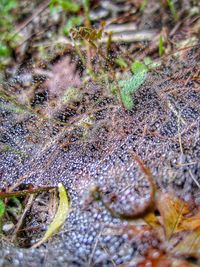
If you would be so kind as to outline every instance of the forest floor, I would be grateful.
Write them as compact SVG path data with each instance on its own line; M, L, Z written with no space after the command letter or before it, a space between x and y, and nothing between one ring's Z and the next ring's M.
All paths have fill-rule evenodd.
M8 0L0 2L0 59L0 130L0 266L81 266L85 267L116 266L126 267L137 266L175 266L194 267L200 265L200 124L199 67L200 6L197 1L110 0L73 1L69 0L33 1Z

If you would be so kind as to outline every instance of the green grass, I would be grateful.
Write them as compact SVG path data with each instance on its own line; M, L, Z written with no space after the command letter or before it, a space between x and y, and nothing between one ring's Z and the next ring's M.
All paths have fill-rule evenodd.
M173 0L167 0L167 3L171 12L173 16L175 21L177 21L179 17L177 13L176 8L175 8Z
M159 56L161 57L164 53L165 52L164 43L162 35L160 35L159 40Z

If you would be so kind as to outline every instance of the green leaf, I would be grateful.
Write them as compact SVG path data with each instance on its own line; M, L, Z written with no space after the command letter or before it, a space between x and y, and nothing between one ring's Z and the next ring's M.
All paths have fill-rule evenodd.
M146 78L146 74L148 70L146 66L142 62L138 61L136 61L132 64L131 68L134 73L134 74L129 80L125 80L119 81L119 86L122 87L121 92L121 98L124 105L128 110L131 110L133 107L133 103L132 96L131 96L134 92L138 90L138 89L144 82Z
M0 219L4 216L5 210L5 205L2 199L0 199Z
M9 56L10 52L7 46L2 44L0 44L0 57L5 57Z
M131 110L132 109L134 105L133 100L130 94L127 94L125 90L122 90L121 93L121 98L125 108L128 110Z
M123 87L123 91L124 89L126 93L132 93L138 89L144 82L146 78L146 77L145 73L141 72L139 73L134 75L128 80L119 81L119 86Z
M57 12L62 9L63 10L65 10L71 12L78 12L80 9L80 5L71 0L51 0L50 4L49 8L50 7L51 12Z
M134 61L136 62L132 63L131 68L132 72L135 73L143 72L146 73L147 72L147 68L146 65L139 61Z
M59 198L60 198L59 205L58 209L53 220L49 226L43 238L37 243L32 247L37 247L43 243L50 237L62 226L66 219L69 212L69 202L67 194L65 189L63 185L62 184L58 184Z
M0 6L1 10L5 13L11 10L17 6L17 4L16 0L8 0L10 1L6 0L1 0L0 2Z
M144 63L148 69L149 70L156 69L157 68L162 64L158 61L154 61L149 57L145 57L143 61L144 61Z
M73 12L78 12L80 9L80 5L76 3L72 2L74 1L69 1L63 0L61 5L64 11L65 10Z

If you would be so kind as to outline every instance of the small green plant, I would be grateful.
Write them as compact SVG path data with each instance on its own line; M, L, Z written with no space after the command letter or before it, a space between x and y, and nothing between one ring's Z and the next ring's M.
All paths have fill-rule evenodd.
M164 53L165 51L163 39L162 35L160 35L159 40L159 56L161 57Z
M144 82L146 78L147 69L146 65L139 61L136 61L131 65L131 69L134 74L133 75L129 80L125 80L119 81L119 85L121 88L121 92L120 90L121 95L121 99L125 108L128 110L130 110L133 108L134 104L132 97L132 94L138 90L139 88Z
M115 61L117 65L120 65L118 66L122 69L126 69L128 66L128 65L124 59L123 57L118 57Z
M3 200L1 198L0 201L0 233L2 229L2 222L5 212L5 205Z
M175 21L179 20L177 19L179 18L175 7L174 4L173 0L167 0L167 3L171 12L173 16Z
M17 1L15 0L1 0L0 3L0 17L1 15L0 24L0 58L1 60L6 58L10 56L11 50L15 45L16 39L17 36L14 36L13 33L13 25L14 15L12 14L12 10L17 7ZM2 66L2 61L1 64Z
M73 29L73 27L70 32L70 36L74 44L76 50L83 64L84 66L85 64L88 73L95 79L96 79L96 76L92 69L91 62L89 62L90 56L90 50L92 46L97 52L105 61L109 63L106 56L104 56L103 52L102 54L99 48L98 50L98 43L99 39L101 39L105 24L103 23L102 22L100 29L96 29L89 27L82 27ZM84 41L85 44L87 48L87 60L86 60L81 51L78 44L77 45L76 40L83 41Z
M140 6L140 10L143 11L144 11L144 10L148 3L148 0L143 0Z
M62 10L63 10L75 13L79 11L81 6L77 3L71 0L51 0L50 4L50 8L52 12L56 12Z
M71 29L77 26L80 26L83 22L83 17L81 16L72 16L72 18L71 16L64 27L63 31L66 36L69 36Z
M5 205L2 199L0 199L0 218L2 218L5 212Z
M13 215L11 216L15 218L15 219L19 217L19 216L22 211L22 205L19 199L13 196L12 197L7 199L7 201L6 205L4 200L0 198L0 232L2 231L2 227L4 220L6 214L9 213L9 215Z

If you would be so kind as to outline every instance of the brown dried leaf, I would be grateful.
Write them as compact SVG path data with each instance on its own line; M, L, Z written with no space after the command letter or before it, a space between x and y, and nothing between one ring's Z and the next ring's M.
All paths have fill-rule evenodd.
M157 207L161 215L162 222L165 230L165 234L167 239L171 239L169 238L175 233L181 230L180 225L182 221L185 214L189 213L189 208L187 204L185 202L170 194L164 194L164 193L159 195L157 202Z
M190 263L182 259L175 258L168 254L166 254L162 251L153 249L150 249L147 256L145 258L138 262L137 267L147 267L145 266L158 267L195 267L196 265ZM127 267L131 266L133 265L129 265ZM125 267L124 265L123 267Z
M171 267L171 263L169 257L162 252L158 250L151 249L146 257L141 261L137 264L137 267L145 267L149 265L149 266L156 267Z
M191 232L187 233L186 232L183 238L173 250L173 253L176 253L184 255L188 255L197 256L199 255L200 245L200 230L199 230Z
M73 39L81 39L86 40L90 42L93 42L98 40L101 39L104 26L99 30L93 29L94 28L85 27L81 27L78 29L72 29L71 32Z
M198 215L191 216L193 217L185 218L184 219L181 223L181 226L180 227L184 230L192 230L199 229L200 231L200 214L196 214Z
M152 212L151 212L147 214L146 214L143 219L145 220L145 222L153 228L156 229L158 227L160 227L160 224L159 224L157 216Z
M198 265L190 263L184 260L175 258L172 258L171 261L171 267L181 267L179 266L184 267L195 267Z

